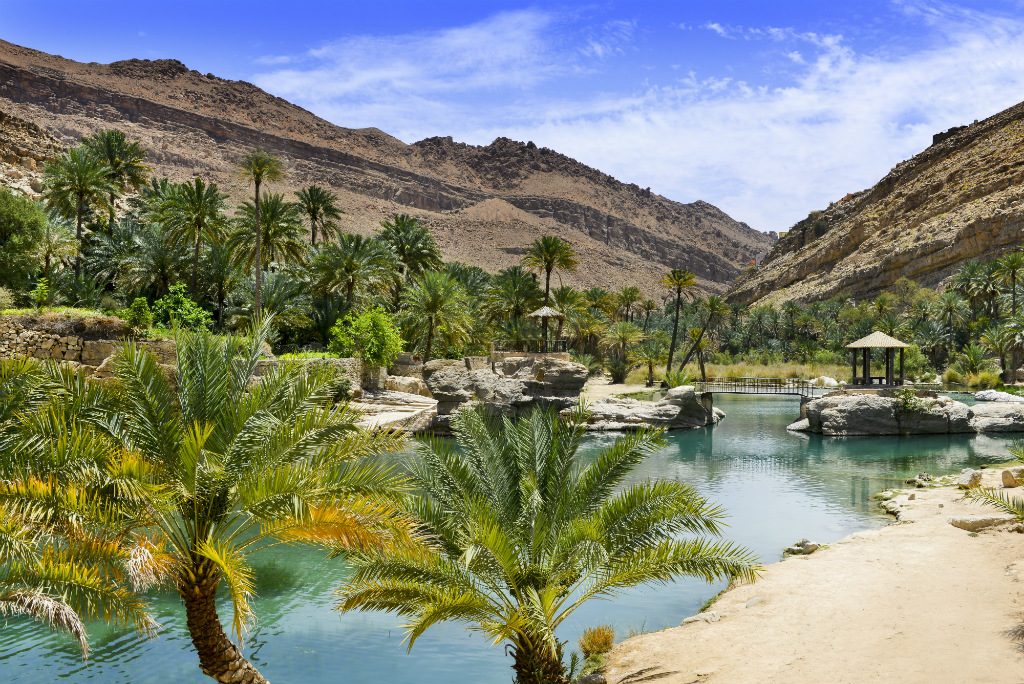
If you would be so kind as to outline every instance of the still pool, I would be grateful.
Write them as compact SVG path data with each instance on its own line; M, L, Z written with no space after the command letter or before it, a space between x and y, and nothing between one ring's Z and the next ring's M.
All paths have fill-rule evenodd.
M667 447L644 463L635 474L635 478L672 478L690 483L729 512L728 537L749 547L766 563L779 559L783 547L803 537L829 543L858 530L887 524L869 496L921 471L944 475L964 467L1006 460L1009 439L980 436L885 437L834 439L785 432L785 426L798 416L797 398L720 396L715 402L729 414L718 427L672 434ZM258 622L249 633L245 652L274 683L347 682L354 684L441 684L455 681L501 684L511 681L510 659L480 636L457 625L443 625L421 638L412 653L406 653L398 620L383 614L339 614L332 610L332 591L346 574L344 564L308 550L281 548L258 559ZM210 681L200 674L183 625L183 613L175 595L153 596L156 617L163 627L160 637L141 641L133 634L97 626L91 627L92 657L84 663L70 640L18 619L0 625L0 679L6 682L68 682L198 683ZM619 636L676 625L721 588L695 581L683 581L673 585L644 587L623 594L615 600L591 603L576 613L561 635L572 644L586 625L613 624ZM590 437L583 455L611 439L611 435ZM225 601L221 615L229 620L230 608Z

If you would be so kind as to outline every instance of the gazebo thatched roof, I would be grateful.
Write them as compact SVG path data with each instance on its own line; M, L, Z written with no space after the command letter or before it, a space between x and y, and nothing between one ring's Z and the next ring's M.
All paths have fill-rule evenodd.
M911 346L880 331L876 331L861 339L847 345L847 348L852 349L877 348L881 349L906 348Z
M564 318L564 314L548 306L544 306L539 309L529 314L528 317L543 318Z

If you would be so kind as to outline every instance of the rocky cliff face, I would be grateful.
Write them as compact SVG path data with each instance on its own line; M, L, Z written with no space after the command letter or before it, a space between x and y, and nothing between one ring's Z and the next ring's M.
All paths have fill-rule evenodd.
M766 252L772 240L705 203L680 204L633 185L627 185L552 150L503 138L483 147L455 143L451 138L431 138L410 146L376 129L342 129L246 82L225 80L193 71L177 60L128 60L105 65L79 63L0 41L0 127L18 125L40 140L39 149L74 143L79 137L113 125L145 144L155 172L181 181L197 173L211 178L237 200L247 193L235 171L238 160L253 147L263 147L287 159L287 181L273 190L289 191L313 181L330 186L338 194L345 212L344 229L368 234L392 212L407 212L424 219L435 233L447 257L494 270L517 263L524 247L539 235L553 233L573 242L588 266L571 283L612 287L635 283L655 292L660 274L671 266L692 269L708 290L722 290L748 262ZM21 164L21 154L12 167L0 167L0 183L27 188L41 170Z
M744 302L824 299L836 295L859 297L874 296L904 276L928 285L937 285L967 260L997 257L1002 251L1023 245L1024 228L1024 102L980 122L936 134L932 147L897 166L872 188L849 195L795 225L771 250L757 269L740 278L729 294L733 301Z

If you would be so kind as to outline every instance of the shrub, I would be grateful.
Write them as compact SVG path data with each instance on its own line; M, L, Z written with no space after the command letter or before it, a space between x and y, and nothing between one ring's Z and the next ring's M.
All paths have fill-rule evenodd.
M153 314L145 297L138 297L133 300L131 305L123 311L121 317L127 322L134 332L139 333L146 331L153 325Z
M935 374L934 370L929 363L928 359L917 345L911 345L905 349L904 356L904 372L905 376L915 382L926 381L931 381Z
M331 341L328 348L332 352L344 356L354 355L362 358L365 363L375 367L387 367L393 363L403 348L404 342L397 328L389 315L380 308L373 308L365 311L354 317L350 315L338 321L331 330Z
M692 379L689 373L684 369L679 369L675 370L671 370L666 373L664 381L669 388L673 388L685 385L688 385L692 383Z
M608 361L606 366L610 376L612 384L619 384L624 383L631 369L631 365L624 360L617 357Z
M177 326L193 330L207 329L212 323L212 315L187 296L185 285L180 283L171 286L167 295L163 296L154 303L152 311L153 315L153 320L156 324L169 327Z
M983 371L969 376L966 381L968 386L972 389L992 389L1001 385L1001 378L999 373L994 371Z
M0 285L0 311L14 308L14 296L10 289Z
M897 413L910 413L922 411L926 408L926 402L918 396L915 390L907 388L897 390L893 393L896 403Z
M48 278L41 278L33 289L30 294L32 301L37 309L40 309L48 303L50 294L49 283Z
M945 372L942 377L944 383L949 384L964 384L964 377L956 370L952 368L948 368Z
M581 651L585 658L590 658L596 655L602 655L608 653L614 645L614 629L609 625L598 626L587 628L583 633L579 640L578 644Z

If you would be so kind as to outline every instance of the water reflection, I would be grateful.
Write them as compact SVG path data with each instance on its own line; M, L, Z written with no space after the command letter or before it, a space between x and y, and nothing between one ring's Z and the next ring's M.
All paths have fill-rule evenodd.
M718 427L673 434L667 446L641 466L634 478L674 478L692 484L729 511L728 537L748 546L768 563L779 558L783 547L803 537L822 542L832 542L856 530L887 524L869 496L918 472L949 473L967 465L1006 460L1009 439L990 436L949 436L857 438L830 438L786 432L785 426L797 417L799 403L794 397L717 397L728 416ZM246 651L274 682L346 681L355 683L438 684L459 680L496 684L510 681L509 664L500 651L458 625L445 626L422 637L412 655L406 654L399 621L387 615L359 614L340 616L332 610L334 589L345 576L345 563L302 548L279 547L258 560L257 624L247 638ZM133 634L98 626L92 627L93 657L83 664L74 644L16 619L0 627L0 671L6 681L38 683L56 680L205 683L191 651L178 599L170 594L153 597L157 618L164 628L159 638L140 643ZM686 580L673 585L642 588L627 592L614 601L588 604L567 623L562 637L574 641L585 625L612 623L621 636L632 630L651 630L677 624L720 588ZM600 435L589 438L584 459L614 438ZM230 606L224 601L221 615L229 616Z

